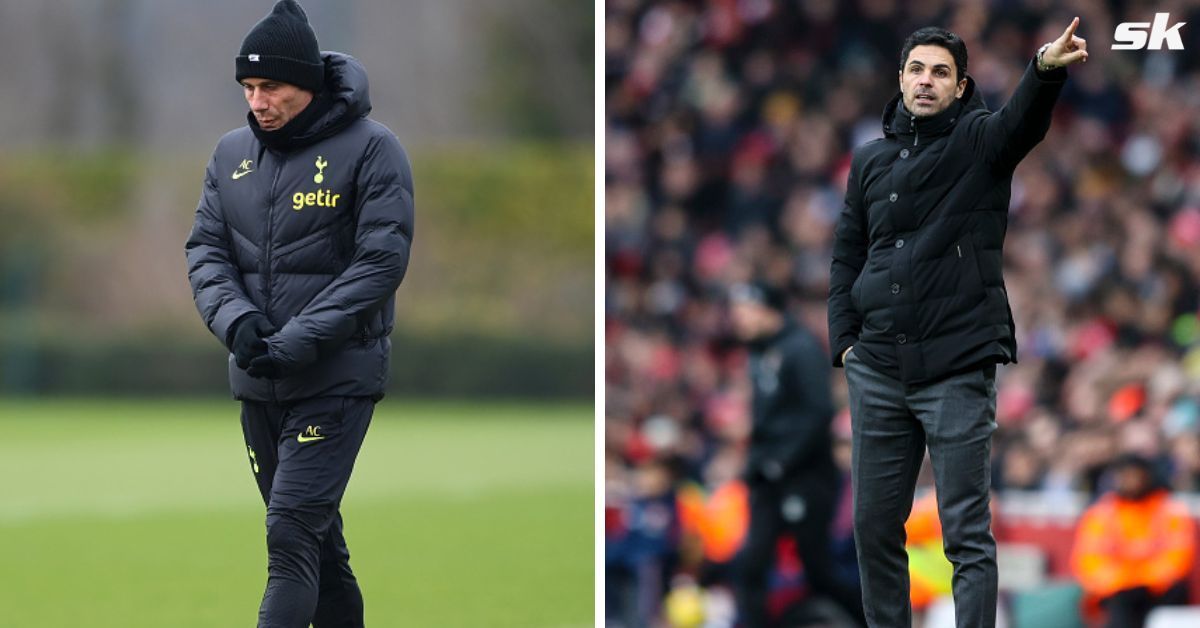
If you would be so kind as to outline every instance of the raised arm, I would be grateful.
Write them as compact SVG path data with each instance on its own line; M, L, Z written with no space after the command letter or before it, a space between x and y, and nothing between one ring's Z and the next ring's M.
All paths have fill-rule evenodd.
M1075 35L1080 20L1077 16L1058 39L1042 47L1031 61L1009 101L997 112L973 120L972 137L978 149L988 162L1004 168L1013 168L1045 135L1051 122L1052 110L1067 76L1066 66L1087 61L1086 40Z

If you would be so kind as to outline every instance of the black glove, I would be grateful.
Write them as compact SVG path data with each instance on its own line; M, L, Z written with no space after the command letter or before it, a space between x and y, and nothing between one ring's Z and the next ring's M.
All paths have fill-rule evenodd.
M266 354L254 358L250 361L246 372L252 377L256 378L277 379L282 376L282 369L280 365L268 355Z
M274 334L277 330L263 314L253 313L245 316L239 321L235 330L231 346L237 366L244 369L248 368L254 358L267 355L267 345L264 338Z

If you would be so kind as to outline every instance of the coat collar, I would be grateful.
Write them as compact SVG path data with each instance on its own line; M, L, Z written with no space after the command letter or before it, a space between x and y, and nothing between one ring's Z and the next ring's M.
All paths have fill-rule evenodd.
M938 114L927 118L915 118L903 107L902 94L898 92L885 107L882 118L882 124L885 137L894 138L900 137L933 138L950 132L963 114L977 109L987 111L987 107L975 86L974 79L968 74L967 84L962 97Z

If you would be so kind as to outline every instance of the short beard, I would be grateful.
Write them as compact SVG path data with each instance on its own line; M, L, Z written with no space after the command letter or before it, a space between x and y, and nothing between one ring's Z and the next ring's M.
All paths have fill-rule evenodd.
M943 108L931 113L916 113L910 105L905 104L905 108L909 113L912 116L919 119L931 118L945 111L954 102L952 102Z

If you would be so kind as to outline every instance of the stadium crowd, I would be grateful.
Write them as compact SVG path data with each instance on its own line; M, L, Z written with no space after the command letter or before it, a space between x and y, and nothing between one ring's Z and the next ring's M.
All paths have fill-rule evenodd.
M1080 0L1062 8L1041 0L977 3L877 0L607 0L605 29L606 91L606 517L610 611L650 624L661 610L663 597L684 573L703 584L719 578L738 548L736 488L749 427L746 353L730 335L726 295L732 284L759 279L787 291L791 315L823 339L832 241L853 147L881 135L881 107L895 92L901 42L917 27L940 24L963 37L970 53L968 69L992 110L1004 104L1039 44L1054 39L1075 14L1081 17L1080 34L1096 42L1090 63L1072 69L1048 135L1015 172L1004 263L1019 345L1018 362L998 369L993 475L996 494L1031 490L1051 500L1082 493L1090 501L1112 486L1108 465L1124 453L1148 457L1163 480L1177 492L1200 492L1200 56L1176 53L1108 50L1116 22L1149 20L1154 11L1171 11L1172 20L1200 23L1197 2L1126 3ZM837 459L845 466L849 455L845 382L839 371L832 377L840 412L834 424ZM1186 50L1200 47L1200 29L1182 30Z

